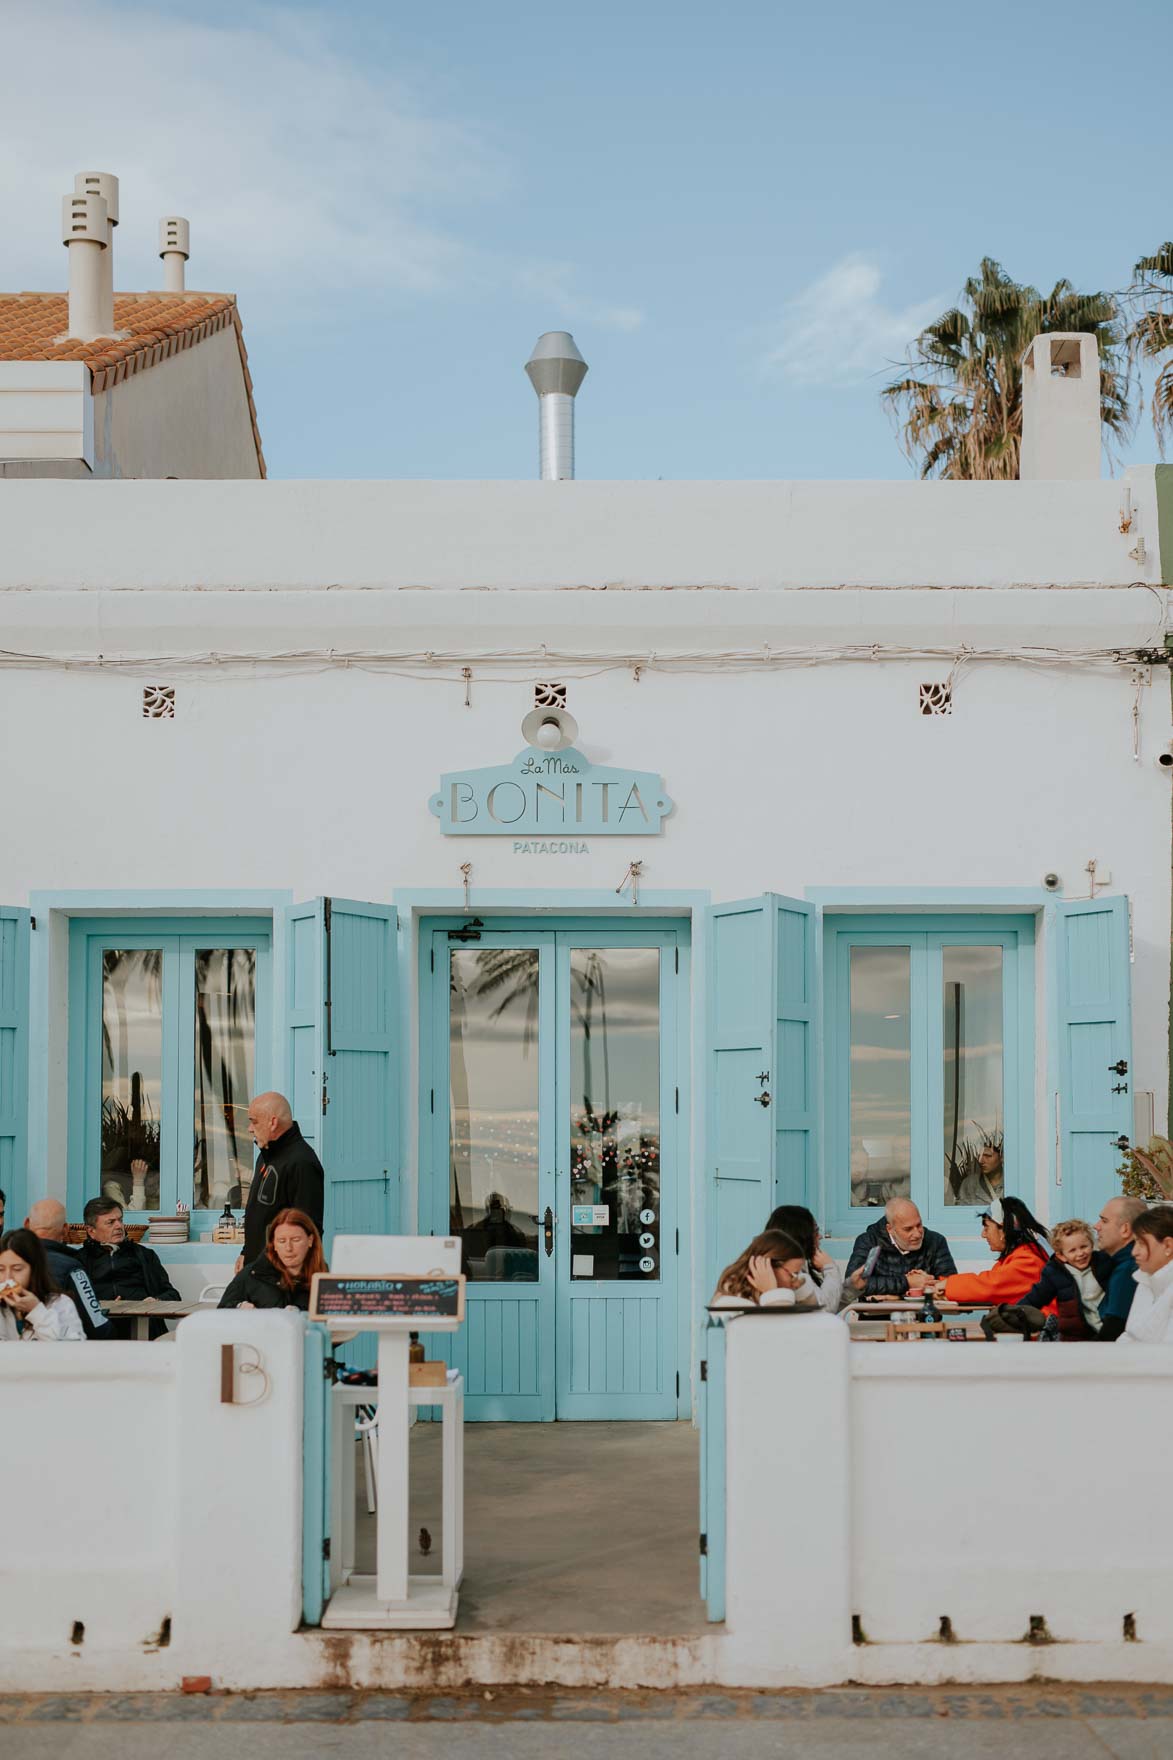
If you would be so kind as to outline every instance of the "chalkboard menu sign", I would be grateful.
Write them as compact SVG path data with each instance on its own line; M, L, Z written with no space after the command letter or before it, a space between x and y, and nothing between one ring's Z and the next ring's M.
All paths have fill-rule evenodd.
M396 1321L419 1323L426 1327L427 1322L462 1321L464 1317L464 1276L444 1276L336 1275L321 1273L314 1275L309 1316L315 1320L373 1326Z

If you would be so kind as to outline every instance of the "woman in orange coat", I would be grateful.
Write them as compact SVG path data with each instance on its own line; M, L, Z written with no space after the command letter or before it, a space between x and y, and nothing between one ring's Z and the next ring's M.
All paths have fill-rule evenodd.
M992 1252L997 1255L995 1265L989 1271L978 1273L956 1273L935 1284L933 1291L949 1300L1015 1304L1032 1288L1049 1257L1047 1232L1020 1199L1008 1197L992 1199L982 1217L982 1234ZM920 1288L918 1273L909 1275L910 1291L915 1277Z

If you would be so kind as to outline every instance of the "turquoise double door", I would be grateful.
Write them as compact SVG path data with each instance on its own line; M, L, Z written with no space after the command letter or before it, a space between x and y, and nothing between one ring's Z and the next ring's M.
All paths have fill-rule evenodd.
M467 1283L466 1326L445 1346L466 1379L466 1414L480 1420L671 1419L679 1414L678 1281L681 1210L678 1031L682 931L672 927L503 928L431 923L424 936L421 1228L461 1238Z

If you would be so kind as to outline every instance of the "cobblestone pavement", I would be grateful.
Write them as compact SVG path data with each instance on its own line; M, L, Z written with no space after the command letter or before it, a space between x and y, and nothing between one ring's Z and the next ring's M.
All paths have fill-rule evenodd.
M765 1760L769 1757L856 1760L896 1754L915 1760L1104 1760L1168 1760L1173 1754L1173 1688L1093 1686L1084 1688L836 1689L815 1693L718 1692L624 1693L518 1689L429 1697L366 1692L0 1696L0 1745L28 1760L153 1760L163 1743L181 1760L205 1760L239 1750L246 1723L252 1760L295 1760L324 1755L356 1760L392 1753L400 1760L539 1760L573 1751L574 1760Z

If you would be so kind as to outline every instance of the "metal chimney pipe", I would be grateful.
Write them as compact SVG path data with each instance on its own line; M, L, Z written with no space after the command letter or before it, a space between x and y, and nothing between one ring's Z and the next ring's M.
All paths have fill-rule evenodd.
M159 221L159 254L163 263L163 291L178 293L185 292L185 264L190 254L190 226L188 220L179 216L168 216Z
M63 242L69 251L68 336L85 341L113 334L112 299L107 302L106 283L102 260L108 253L109 226L106 202L100 195L74 195L63 198L62 222Z
M119 179L111 173L76 173L74 189L77 196L96 196L105 200L107 212L106 249L101 258L103 327L98 334L114 334L114 233L119 221Z
M589 368L568 332L548 332L539 337L525 369L539 399L540 435L540 476L543 481L572 480L575 474L574 445L574 399Z

